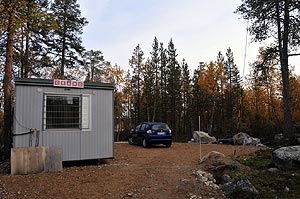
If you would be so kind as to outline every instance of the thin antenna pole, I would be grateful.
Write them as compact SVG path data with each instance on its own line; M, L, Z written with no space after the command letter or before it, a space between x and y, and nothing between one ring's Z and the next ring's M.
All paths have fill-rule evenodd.
M247 52L248 42L248 28L249 22L247 22L246 35L245 43L244 56L243 70L242 73L242 81L244 78L245 69L246 63Z
M199 133L201 130L201 126L200 128L201 122L201 116L199 114Z
M200 147L199 146L200 150L200 162L202 158L202 155L201 152L202 154L201 150L202 152L201 147L201 135L200 134L201 128L200 124L201 126L201 117L199 114L199 133L200 137L199 135Z

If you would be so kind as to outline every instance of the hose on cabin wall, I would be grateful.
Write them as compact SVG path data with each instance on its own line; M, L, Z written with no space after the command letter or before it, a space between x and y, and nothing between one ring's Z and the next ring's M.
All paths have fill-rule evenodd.
M39 136L40 132L39 130L35 128L32 128L28 131L30 132L21 133L17 134L13 134L13 136L18 136L29 135L29 147L33 146L32 145L33 138L33 134L36 133L35 140L35 147L38 147L39 145Z

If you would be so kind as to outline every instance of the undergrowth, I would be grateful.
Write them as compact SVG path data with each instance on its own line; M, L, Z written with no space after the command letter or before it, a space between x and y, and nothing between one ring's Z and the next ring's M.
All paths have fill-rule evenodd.
M240 160L240 164L241 163L251 168L251 172L246 173L242 174L247 177L258 191L259 193L259 198L274 198L272 199L278 198L282 199L300 198L300 179L299 168L287 171L283 171L279 170L271 172L267 169L275 168L272 162L272 150L261 150L256 152L252 158L245 160Z

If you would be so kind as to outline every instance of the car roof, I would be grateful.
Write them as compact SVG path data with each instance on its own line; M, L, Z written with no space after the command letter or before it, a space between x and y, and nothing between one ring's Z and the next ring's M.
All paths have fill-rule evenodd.
M165 124L166 126L166 123L162 122L144 122L143 124L153 125L158 124Z

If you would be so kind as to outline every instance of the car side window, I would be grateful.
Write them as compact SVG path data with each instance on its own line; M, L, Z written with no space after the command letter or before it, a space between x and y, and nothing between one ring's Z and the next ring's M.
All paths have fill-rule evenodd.
M141 129L141 131L144 131L146 128L146 124L142 124Z
M141 125L140 123L137 127L136 125L135 131L139 131Z
M145 129L146 130L148 130L150 126L151 125L146 124Z

